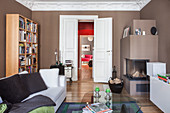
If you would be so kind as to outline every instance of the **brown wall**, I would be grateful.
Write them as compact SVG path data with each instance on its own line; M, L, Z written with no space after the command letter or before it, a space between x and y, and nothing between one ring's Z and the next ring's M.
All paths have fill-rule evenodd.
M38 22L40 26L40 68L49 68L51 64L54 64L55 62L55 56L54 54L56 47L58 50L59 46L59 16L62 15L97 15L101 18L108 17L112 17L113 19L113 65L116 65L118 70L118 74L119 74L120 68L120 40L122 37L123 28L127 25L134 19L140 19L140 12L120 12L106 11L108 12L100 11L96 12L92 11L91 12L83 11L78 11L74 12L70 11L68 12L64 11L56 12L58 11L44 12L38 12L38 11L32 13L32 18L33 20Z
M5 60L6 54L5 56L6 52L5 54L6 49L5 51L6 47L5 49L6 43L6 34L5 36L6 32L6 14L14 13L19 14L20 14L31 19L32 13L33 12L29 10L29 9L18 3L14 0L0 0L0 77L4 77L5 75Z
M170 70L170 34L169 36L170 28L170 0L152 0L150 3L141 10L141 19L155 19L157 23L158 32L159 38L159 52L158 57L159 61L164 62L168 63L167 64L167 71L169 74Z

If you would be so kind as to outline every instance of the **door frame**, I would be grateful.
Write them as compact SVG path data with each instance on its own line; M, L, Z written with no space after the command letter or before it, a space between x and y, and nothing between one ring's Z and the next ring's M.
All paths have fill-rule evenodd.
M59 35L59 59L63 64L64 62L62 57L63 53L61 53L63 46L62 48L63 44L61 43L63 43L61 39L63 37L64 25L63 27L64 23L64 19L70 19L85 20L94 20L94 40L96 36L95 32L96 30L96 26L95 28L96 24L96 20L98 19L98 15L60 15L60 20ZM78 43L76 43L76 48L77 52L75 53L77 53L76 55L77 59L76 57L77 61L78 61ZM73 76L73 79L71 80L76 81L78 80L78 72L74 78ZM78 63L76 64L78 67ZM94 76L94 72L93 70L93 74ZM78 33L77 34L78 36ZM95 40L94 41L95 43Z

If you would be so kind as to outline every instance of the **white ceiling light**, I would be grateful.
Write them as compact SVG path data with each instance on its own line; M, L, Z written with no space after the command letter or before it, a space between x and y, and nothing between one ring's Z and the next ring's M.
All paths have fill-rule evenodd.
M27 7L33 11L139 11L151 1L152 0L15 0L18 2L22 4Z
M89 36L88 39L89 41L93 41L93 36Z

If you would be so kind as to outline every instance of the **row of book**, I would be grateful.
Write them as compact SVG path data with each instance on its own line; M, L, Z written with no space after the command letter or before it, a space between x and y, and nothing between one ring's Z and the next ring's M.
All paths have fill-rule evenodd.
M28 46L26 50L26 53L32 54L30 53L36 53L37 49L34 45L33 47ZM20 43L19 46L19 54L25 54L25 48L24 44Z
M27 21L27 26L26 26L28 31L35 32L37 32L37 24L35 24L29 21Z
M31 64L36 65L37 62L36 55L27 55L26 59L24 55L20 55L19 58L19 66L23 66L28 65L26 66L31 65L33 65Z
M101 103L95 103L93 104L89 104L86 106L85 107L84 109L83 107L83 113L112 113L113 110L112 109L107 107L105 104Z
M19 40L24 42L28 41L26 42L30 42L37 43L37 35L36 34L28 33L30 32L26 33L25 31L20 30L19 33Z
M21 72L26 71L30 73L37 72L37 69L34 65L33 67L29 66L27 67L25 68L27 69L23 68L19 68L19 72Z

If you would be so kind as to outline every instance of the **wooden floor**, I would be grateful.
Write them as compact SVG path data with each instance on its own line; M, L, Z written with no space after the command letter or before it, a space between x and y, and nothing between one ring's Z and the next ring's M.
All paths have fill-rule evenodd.
M86 64L87 65L82 65L80 71L79 69L79 74L78 78L80 81L87 80L87 81L92 80L92 67L90 67Z
M79 78L79 81L75 82L72 82L70 85L68 82L67 87L67 96L65 102L90 102L91 100L92 93L88 93L90 92L93 92L96 86L98 86L99 87L101 91L105 91L104 86L108 86L107 84L99 83L94 83L91 77L93 77L90 74L91 72L87 66L83 66L84 70L81 71L81 74ZM123 89L122 94L130 97L135 99L136 100L137 100L138 105L141 106L141 111L142 109L143 113L164 113L158 109L160 108L158 108L153 104L152 103L149 99L149 95L141 96L133 96L133 97L128 94L125 89ZM87 77L83 76L82 73L83 73L90 77ZM86 67L89 70L85 70ZM88 74L89 71L89 76Z

